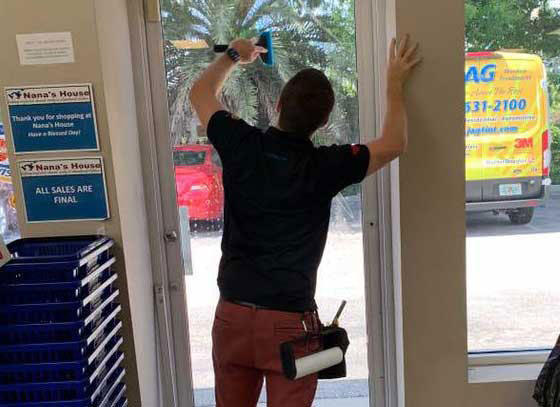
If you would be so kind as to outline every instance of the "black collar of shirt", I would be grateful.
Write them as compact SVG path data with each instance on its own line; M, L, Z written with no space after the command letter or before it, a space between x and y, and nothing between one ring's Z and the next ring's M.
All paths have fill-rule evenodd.
M269 127L265 134L272 136L281 143L289 144L291 146L295 147L296 149L305 151L308 150L312 150L314 147L313 143L309 137L304 135L288 132L278 129L274 127Z

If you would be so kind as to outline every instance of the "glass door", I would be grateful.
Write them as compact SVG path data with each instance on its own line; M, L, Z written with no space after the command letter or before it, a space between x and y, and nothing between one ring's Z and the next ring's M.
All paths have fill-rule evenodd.
M217 153L207 139L205 129L201 127L188 99L189 90L196 77L216 57L212 50L213 44L225 44L238 37L253 37L264 31L272 31L277 63L272 67L257 63L239 68L225 85L223 97L229 109L251 124L265 129L275 123L275 104L284 83L301 68L314 67L323 70L330 79L335 90L337 103L329 124L316 134L313 141L315 145L357 143L361 141L359 117L365 117L359 108L355 9L359 6L350 0L160 0L169 127L166 143L172 150L177 205L185 264L185 282L188 314L189 352L195 406L215 406L211 334L214 310L220 297L216 281L221 252L224 194L222 182L222 167ZM342 192L333 201L330 230L324 257L319 270L316 300L323 320L329 323L343 299L349 302L340 322L349 332L351 344L347 355L348 377L344 380L319 383L315 406L347 405L354 407L370 406L370 360L372 330L381 332L376 319L371 318L369 336L366 316L380 314L371 306L369 273L378 269L371 265L364 269L364 241L378 241L367 237L362 225L375 223L363 220L363 199L362 186L353 186ZM368 80L373 83L373 66L369 66Z

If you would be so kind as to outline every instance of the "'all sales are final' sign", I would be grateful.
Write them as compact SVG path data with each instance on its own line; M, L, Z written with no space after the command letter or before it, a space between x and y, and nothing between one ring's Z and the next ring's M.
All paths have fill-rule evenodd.
M67 159L32 160L18 161L17 165L21 178L24 200L24 205L28 222L48 222L80 220L101 220L109 218L109 214L104 172L103 161L101 157L90 157L89 158Z

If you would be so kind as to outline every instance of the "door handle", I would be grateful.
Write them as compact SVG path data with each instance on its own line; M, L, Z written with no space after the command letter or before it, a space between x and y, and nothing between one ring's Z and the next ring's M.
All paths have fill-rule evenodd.
M165 232L164 238L167 243L174 242L176 242L178 238L177 232L174 230L171 231L166 233Z
M160 22L161 20L160 0L145 0L145 17L147 22L156 23Z

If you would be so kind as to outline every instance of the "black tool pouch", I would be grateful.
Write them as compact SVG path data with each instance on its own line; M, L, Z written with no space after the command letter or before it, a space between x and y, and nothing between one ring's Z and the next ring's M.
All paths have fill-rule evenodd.
M348 337L348 335L345 329L338 327L328 327L323 330L321 334L322 348L325 350L335 347L339 347L342 349L344 356L342 362L337 365L330 367L319 372L319 380L327 380L343 378L347 376L346 361L346 353L350 343Z
M297 374L296 365L296 359L294 356L294 346L309 340L318 336L321 344L320 349L316 352L319 352L333 348L338 346L342 351L344 356L342 362L338 364L318 372L319 380L337 379L346 377L346 364L345 355L350 343L345 329L338 327L330 326L328 327L322 327L321 331L318 335L309 334L289 342L282 343L280 347L280 352L283 370L286 377L291 380L294 380Z

